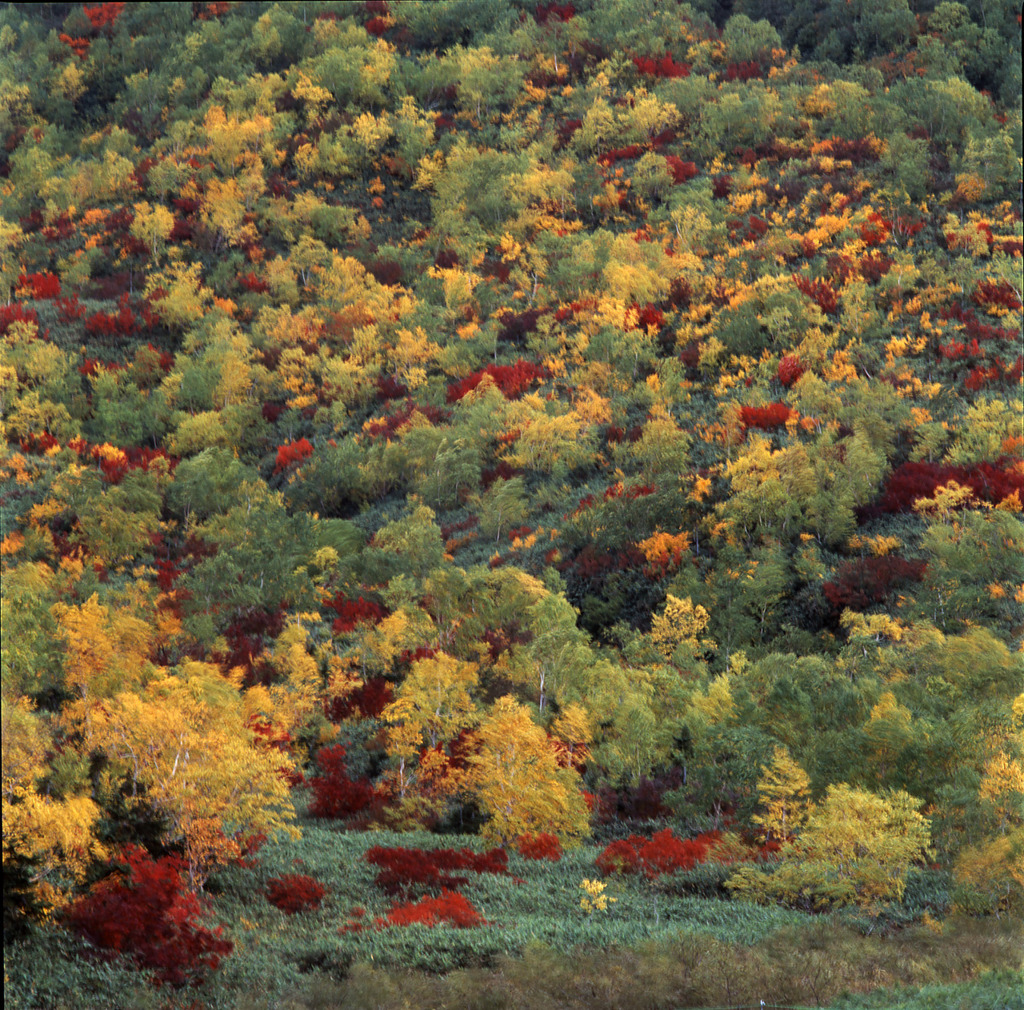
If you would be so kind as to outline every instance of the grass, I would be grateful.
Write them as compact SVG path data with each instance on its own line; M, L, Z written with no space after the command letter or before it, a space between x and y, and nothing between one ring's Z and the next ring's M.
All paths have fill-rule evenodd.
M1020 988L1024 932L1018 923L994 919L929 920L885 935L866 934L862 922L672 893L640 878L609 878L606 893L616 899L607 912L585 913L580 907L580 881L599 877L593 861L601 849L591 844L567 852L558 864L528 861L511 851L506 876L472 874L462 890L489 923L478 930L419 926L339 932L357 907L365 909L364 923L386 913L393 901L372 884L376 869L362 858L369 846L481 848L478 837L387 832L345 833L330 825L307 822L301 841L266 844L253 869L229 868L211 880L212 918L235 943L235 950L199 992L151 991L130 968L90 961L74 939L51 927L38 930L28 942L7 948L5 981L8 1004L17 1008L119 1007L125 1009L197 1005L253 1010L335 1008L408 1008L454 1006L517 1010L545 1007L648 1010L772 1003L863 1010L892 1005L918 1010L949 1006L1016 1007L1012 995ZM330 888L321 908L289 917L265 900L266 881L286 873L308 874Z

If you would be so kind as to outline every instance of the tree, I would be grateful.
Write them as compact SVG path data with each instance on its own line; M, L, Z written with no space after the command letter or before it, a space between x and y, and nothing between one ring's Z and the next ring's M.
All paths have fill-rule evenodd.
M794 761L785 747L775 747L771 764L761 766L762 776L758 782L758 795L764 807L764 813L755 815L752 820L763 827L769 835L781 840L786 840L806 824L808 817L810 781L805 771Z
M471 757L468 784L488 818L482 830L486 837L506 843L524 834L552 833L564 844L573 844L589 832L589 815L581 792L578 774L572 768L559 768L555 754L543 730L533 722L527 709L510 696L498 699L476 733L481 750Z
M842 784L828 786L824 799L811 809L806 825L795 841L782 849L783 866L770 875L752 867L743 867L726 882L731 890L759 901L779 900L794 903L806 903L813 907L854 903L867 906L903 897L909 870L929 854L930 828L928 819L918 813L922 802L902 791L879 795Z
M295 817L282 771L291 770L288 757L278 751L255 748L253 730L246 725L240 696L215 666L189 661L175 671L155 676L140 693L124 692L92 711L95 746L122 769L130 792L129 802L151 806L167 819L166 842L183 846L192 889L201 888L209 872L218 864L240 855L239 839L254 833L299 835L289 822Z

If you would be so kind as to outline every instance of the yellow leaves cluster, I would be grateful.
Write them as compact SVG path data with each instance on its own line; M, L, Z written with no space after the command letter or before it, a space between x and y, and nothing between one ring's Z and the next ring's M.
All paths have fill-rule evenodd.
M861 550L866 549L874 556L878 557L887 555L903 546L902 542L898 537L881 535L863 537L856 534L847 539L848 547L852 550Z
M669 659L680 645L684 643L696 649L700 644L699 637L706 627L710 619L710 613L700 604L694 605L690 596L680 599L668 593L663 614L652 617L651 641L665 658Z
M690 544L690 537L689 533L670 534L666 532L659 532L639 542L637 546L644 555L648 562L653 563L663 559L681 555L689 550Z
M599 911L607 911L610 903L618 901L618 899L605 894L606 885L603 881L593 880L584 878L579 887L584 893L580 900L580 908L589 915Z

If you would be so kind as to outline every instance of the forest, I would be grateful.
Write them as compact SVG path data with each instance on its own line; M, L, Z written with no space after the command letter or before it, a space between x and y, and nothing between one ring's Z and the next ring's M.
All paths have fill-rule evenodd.
M674 1010L729 1006L1009 1010L1024 1007L1024 480L1021 14L1011 0L405 0L312 0L308 2L8 3L0 11L0 488L4 990L16 1010L428 1008Z

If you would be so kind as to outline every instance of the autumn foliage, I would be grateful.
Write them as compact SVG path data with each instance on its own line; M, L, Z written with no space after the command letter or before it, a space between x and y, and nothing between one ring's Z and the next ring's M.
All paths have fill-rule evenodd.
M302 874L286 874L281 877L268 879L266 891L267 900L276 907L287 914L292 915L319 908L327 889L312 877Z
M233 950L233 943L222 938L222 928L211 931L199 924L202 907L196 895L188 891L183 875L184 863L179 857L169 855L155 859L137 846L127 846L123 854L123 862L116 872L103 880L71 907L66 918L69 927L108 957L124 954L142 968L152 970L159 982L177 986L201 980L204 973L217 967L221 959Z

